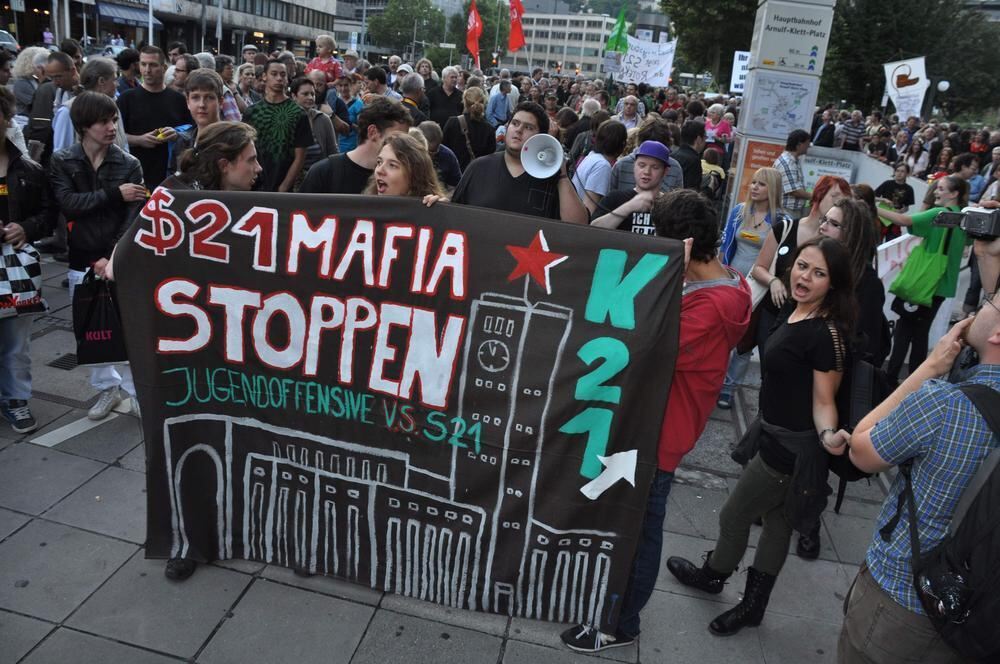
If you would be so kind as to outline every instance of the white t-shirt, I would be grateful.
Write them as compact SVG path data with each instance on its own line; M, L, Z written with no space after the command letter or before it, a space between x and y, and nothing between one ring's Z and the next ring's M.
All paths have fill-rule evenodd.
M581 201L586 201L584 191L589 191L597 194L599 198L605 196L608 192L610 184L612 166L604 156L596 152L591 152L580 163L572 178L573 185Z

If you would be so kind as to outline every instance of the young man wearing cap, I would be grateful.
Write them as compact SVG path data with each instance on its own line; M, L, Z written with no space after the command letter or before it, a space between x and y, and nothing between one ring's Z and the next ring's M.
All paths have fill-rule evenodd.
M616 229L644 235L656 235L656 230L651 219L650 211L664 179L669 170L670 150L660 141L647 140L643 142L635 153L633 171L635 184L634 188L609 192L600 202L591 224L598 227Z
M714 204L693 190L676 189L657 197L649 213L656 235L690 242L690 260L686 261L680 314L679 345L670 392L658 442L657 470L650 489L638 544L623 597L617 627L580 625L562 632L561 639L568 648L582 652L591 652L631 645L640 633L640 613L652 595L660 567L666 506L676 468L703 432L723 383L731 351L746 331L752 310L749 286L741 275L721 263L718 253L718 217ZM658 156L650 159L662 163L667 148L656 142ZM648 181L643 185L656 191ZM637 165L636 181L641 180ZM602 627L614 633L601 632Z

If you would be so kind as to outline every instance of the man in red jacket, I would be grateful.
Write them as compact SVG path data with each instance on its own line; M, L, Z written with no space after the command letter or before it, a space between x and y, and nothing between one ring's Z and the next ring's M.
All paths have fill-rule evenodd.
M651 213L657 236L691 240L690 258L686 266L680 325L679 344L673 380L659 441L658 469L651 486L641 534L624 597L616 634L604 634L592 626L579 625L564 632L561 639L572 650L592 652L633 644L640 631L639 613L652 594L660 565L666 504L675 471L683 456L693 448L704 429L722 386L730 353L745 332L751 316L751 299L749 287L741 275L722 264L718 257L718 218L712 204L694 190L681 189L668 192L656 200Z

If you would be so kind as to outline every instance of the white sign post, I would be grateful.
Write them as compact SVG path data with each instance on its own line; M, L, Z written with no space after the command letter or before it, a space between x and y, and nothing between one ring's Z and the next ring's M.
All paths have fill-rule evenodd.
M665 43L656 43L649 41L643 41L628 35L628 51L621 58L620 71L616 77L618 81L629 83L645 83L652 86L668 86L677 44L677 40L670 41Z
M926 91L930 84L926 74L925 65L925 57L921 57L887 63L884 66L886 81L886 92L895 107L901 122L911 116L920 117Z
M751 48L753 54L750 66L800 73L811 73L818 76L822 73L833 20L833 3L827 6L777 0L768 0L760 6L756 18L754 35Z

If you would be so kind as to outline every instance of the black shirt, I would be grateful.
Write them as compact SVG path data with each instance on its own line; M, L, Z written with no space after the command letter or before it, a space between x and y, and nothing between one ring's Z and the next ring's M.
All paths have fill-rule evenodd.
M560 219L559 205L558 175L542 181L525 173L516 178L512 176L505 163L505 153L500 152L473 160L465 171L454 193L453 202L533 216Z
M348 157L346 153L338 153L320 161L310 168L300 188L300 193L353 194L361 194L373 172L357 164Z
M430 119L443 128L450 117L460 115L463 111L462 96L462 92L455 88L450 96L445 92L443 86L439 86L426 92L427 97L430 109Z
M774 276L782 279L791 267L791 260L797 248L797 235L799 220L793 220L791 228L788 232L785 241L776 248L777 258L775 264ZM760 305L774 315L778 315L778 308L774 304L769 292L764 295ZM784 235L787 221L783 221L773 227L772 231L777 241Z
M442 144L448 147L457 157L460 167L464 170L473 159L496 152L496 141L494 128L487 122L483 120L476 120L467 115L449 118L443 129ZM464 117L468 132L468 143L462 130L460 117ZM469 153L469 145L471 145L473 153Z
M701 157L690 145L683 145L671 154L682 166L683 176L683 187L697 190L700 189L702 177Z
M894 179L890 179L879 185L875 192L876 196L887 199L891 201L895 210L900 211L904 210L915 203L914 189L908 183L897 183Z
M809 318L793 323L783 320L768 338L762 364L762 384L760 392L760 412L766 422L793 431L800 432L816 430L813 418L813 371L843 371L846 364L846 350L843 342L836 346L827 321L820 318ZM766 435L762 440L760 453L762 458L768 465L782 473L790 474L794 463L794 455Z
M140 86L123 92L117 100L125 133L132 135L141 135L163 127L173 127L193 123L184 95L168 87L159 92L150 92ZM146 148L130 145L130 153L138 159L142 168L144 184L151 192L166 178L169 150L167 142L152 148Z
M618 226L618 230L639 234L652 236L656 236L656 229L651 220L651 212L636 211L625 217ZM598 208L594 213L592 219L595 219L611 212L635 197L638 193L633 189L628 190L620 190L608 193L600 202Z

